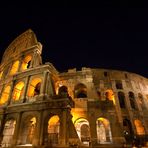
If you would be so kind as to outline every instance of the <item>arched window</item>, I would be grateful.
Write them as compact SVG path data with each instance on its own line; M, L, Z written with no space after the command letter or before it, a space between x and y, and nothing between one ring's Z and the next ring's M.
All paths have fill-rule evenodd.
M118 96L119 102L121 108L126 108L125 103L125 96L123 92L118 92Z
M19 66L19 61L18 60L14 62L12 66L10 71L10 75L11 75L15 74L18 70Z
M136 103L135 100L134 93L133 92L129 92L129 96L130 104L132 109L137 109Z
M99 91L97 91L97 95L99 100L101 100L101 92Z
M81 83L77 85L76 85L74 90L75 96L75 98L87 98L87 89L85 85Z
M20 81L22 82L17 83L14 88L13 93L13 100L17 101L18 100L19 100L23 92L24 84L24 82Z
M90 129L88 120L87 120L84 118L81 118L77 119L74 123L77 133L82 143L86 145L89 145L90 137Z
M105 91L105 98L106 100L110 100L114 102L115 105L115 103L114 94L112 90L110 89L109 89Z
M130 136L132 133L132 126L130 120L126 119L123 120L124 136Z
M135 128L136 126L137 135L144 135L145 133L144 126L143 126L141 121L137 119L135 121L134 119Z
M6 85L2 93L0 100L0 105L6 103L8 100L10 93L10 89L12 88L8 85L7 87Z
M14 120L10 120L6 121L3 132L3 138L1 144L2 147L10 147L12 145L14 132L15 128L16 121Z
M58 94L59 96L65 98L63 97L68 97L69 95L68 96L68 91L66 86L61 86L59 89Z
M48 135L48 143L57 144L58 144L59 140L59 136L60 126L59 117L56 115L55 115L51 117L48 122L48 133L47 131Z
M116 81L116 88L119 89L123 89L122 82L123 81L118 81L120 80Z
M25 144L23 145L27 144L31 144L31 146L35 135L36 129L36 124L37 120L36 122L36 117L30 117L28 118L24 121L22 125L21 140L21 144Z
M104 73L104 77L107 77L108 76L108 72L105 71Z
M29 87L28 94L29 97L32 97L40 94L41 80L42 82L41 78L36 78L32 79L32 80Z
M21 67L22 71L28 69L30 66L32 57L30 55L26 56L23 60L22 65Z
M112 142L112 137L111 133L110 124L108 120L104 118L98 118L96 122L97 137L97 142L100 143Z

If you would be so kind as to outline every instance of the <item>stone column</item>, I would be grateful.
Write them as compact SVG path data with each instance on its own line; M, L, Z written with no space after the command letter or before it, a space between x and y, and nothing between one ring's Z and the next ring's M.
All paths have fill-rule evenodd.
M28 87L29 81L29 77L30 79L29 75L28 78L27 76L25 82L24 91L22 97L24 103L26 100L27 90L29 86Z
M59 140L59 144L63 146L65 146L69 143L67 143L68 131L67 127L69 126L67 124L68 120L67 119L69 115L68 113L68 109L63 109L60 117L60 127Z
M41 84L40 92L40 96L44 96L46 92L46 85L47 81L46 83L47 79L48 71L44 71L43 74L43 80Z
M19 136L20 126L22 113L18 113L17 115L17 119L15 127L15 131L14 132L12 144L13 146L17 145L17 140Z
M12 96L13 95L14 83L15 80L13 80L10 86L11 87L10 90L8 101L7 105L9 105L11 103L11 99L13 99Z
M42 119L42 111L41 111L37 114L39 114L38 117L36 125L36 129L34 134L35 134L33 141L33 146L39 146L40 145L40 141L41 129L42 125L43 127L42 122L43 122Z
M127 92L125 95L125 101L127 109L130 119L132 127L134 133L136 133L136 130L133 119L134 119L133 116L134 118L132 110L129 99Z
M1 118L1 122L0 133L0 144L2 142L3 136L3 132L5 124L5 118L4 113L5 115L5 110L4 109L0 112L1 116L0 114Z
M18 72L22 71L21 70L21 66L23 62L23 58L22 56L19 60Z
M112 142L115 144L120 144L125 142L125 139L123 134L122 127L120 122L118 122L118 119L116 117L115 112L112 112L109 116L109 118L108 118L110 122L110 125L112 137Z
M114 93L115 101L115 108L118 119L118 121L122 126L123 117L122 119L122 114L121 110L118 96L118 92L116 92Z
M39 144L40 146L44 144L44 130L45 126L49 126L48 125L47 123L47 125L45 124L45 120L47 112L43 111L42 111L40 115L40 121L41 119L40 124L40 131ZM47 128L49 127L45 127Z
M123 120L122 118L122 114L119 101L118 95L118 91L116 89L116 85L114 80L112 80L112 83L111 81L114 94L115 106L116 113L118 118L119 123L122 125L122 120Z
M95 111L89 111L88 117L89 119L88 118L90 129L90 137L91 139L90 140L92 147L97 144L97 137L96 124Z
M48 86L47 86L49 90L47 90L47 94L50 96L53 96L55 92L55 91L53 87L51 76L49 73L47 78L48 82Z

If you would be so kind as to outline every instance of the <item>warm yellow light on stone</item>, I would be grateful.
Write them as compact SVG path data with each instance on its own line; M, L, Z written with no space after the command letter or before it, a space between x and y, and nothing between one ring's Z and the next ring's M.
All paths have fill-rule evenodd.
M15 74L18 70L19 66L19 61L18 60L14 62L10 71L10 75L11 75Z
M38 83L41 83L42 80L39 78L35 78L31 81L30 86L28 92L28 96L31 97L33 97L34 96L35 88Z
M77 108L72 108L71 111L71 113L73 117L72 116L72 121L74 124L76 120L80 118L85 118L85 114L83 109Z
M2 78L3 72L2 70L0 73L0 80Z
M7 101L9 97L10 90L10 86L7 86L5 87L0 100L0 104L4 104L6 101L7 103Z
M22 94L24 86L24 82L20 81L22 82L20 82L17 84L16 85L13 92L13 99L17 101L18 100L19 100Z
M25 57L22 63L21 69L22 71L27 69L29 65L30 60L31 62L32 57L29 55Z
M145 133L145 131L141 121L136 119L134 122L136 129L138 135L144 135Z
M106 92L106 95L107 99L112 100L115 105L115 99L113 91L110 89L109 88Z
M59 117L56 115L53 116L53 118L52 116L48 122L48 125L54 125L58 123L59 121Z
M109 125L109 121L106 119L101 117L96 120L102 121L104 126L107 128Z
M34 117L30 120L32 125L35 125L36 123L36 118Z

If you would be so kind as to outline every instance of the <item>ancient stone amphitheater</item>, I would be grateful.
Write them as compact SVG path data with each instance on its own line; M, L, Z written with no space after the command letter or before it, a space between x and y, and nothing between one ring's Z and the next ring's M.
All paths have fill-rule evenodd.
M148 145L148 79L134 73L123 71L104 69L96 69L83 67L79 72L75 69L69 69L67 72L59 73L51 63L47 63L43 64L41 55L42 51L42 45L37 40L36 36L32 30L27 30L13 41L4 52L0 67L0 139L1 147L64 147L93 147L91 148L100 147L104 148L113 147L111 148L136 145Z

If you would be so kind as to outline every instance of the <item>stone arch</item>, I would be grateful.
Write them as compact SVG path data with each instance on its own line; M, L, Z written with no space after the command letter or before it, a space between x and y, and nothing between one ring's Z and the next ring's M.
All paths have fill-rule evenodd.
M2 62L3 63L7 63L8 60L9 62L9 58L11 58L15 57L19 54L22 54L22 51L26 51L30 48L36 45L40 46L39 45L39 41L38 43L36 36L33 31L29 29L29 30L26 31L20 35L14 40L11 43L5 51L3 55ZM39 48L40 53L42 49L41 47L40 47ZM11 56L8 56L9 55Z
M133 109L137 109L137 107L134 94L133 92L129 92L128 95L129 93L129 97L131 108Z
M132 135L133 131L132 130L132 125L130 121L131 120L129 120L125 118L124 120L123 118L123 123L124 133L125 137L127 135Z
M135 119L134 122L135 128L136 126L137 135L145 135L145 131L144 127L142 123L139 119Z
M3 90L3 91L1 95L0 101L0 105L1 105L7 102L9 98L11 88L10 85L6 85Z
M112 136L111 132L110 123L108 119L100 117L100 119L99 117L96 121L96 125L97 137L97 142L101 144L109 142L112 142Z
M21 69L23 71L29 68L31 64L32 56L31 55L27 55L23 60L22 62Z
M21 97L23 93L24 86L24 82L23 81L19 81L21 82L18 82L15 86L13 90L13 96L12 97L14 101L18 101Z
M18 71L19 67L19 62L20 64L19 60L18 60L14 62L12 66L9 74L12 75L13 75Z
M60 119L58 115L54 115L49 118L48 119L47 124L45 124L46 126L45 131L45 135L44 140L45 144L53 145L54 144L58 144L59 142L60 125Z
M88 120L82 117L77 119L74 121L75 128L77 132L79 138L83 144L88 145L89 145L90 137L90 128Z
M14 132L15 130L16 120L12 119L10 119L6 121L4 127L3 132L3 136L1 144L2 147L10 147L12 144Z
M65 98L69 96L67 87L63 85L64 86L59 87L58 91L58 95L61 97L64 97Z
M28 91L28 96L31 97L35 96L40 94L40 91L42 79L38 77L34 78L33 78L30 83Z
M118 92L118 96L119 102L121 108L126 108L125 101L125 96L123 92Z
M23 145L29 144L32 145L33 143L34 138L36 130L37 118L35 116L29 115L23 119L21 125L21 129L20 138L21 136L20 144Z
M74 89L74 94L75 98L87 98L87 88L84 84L80 83L76 85Z

